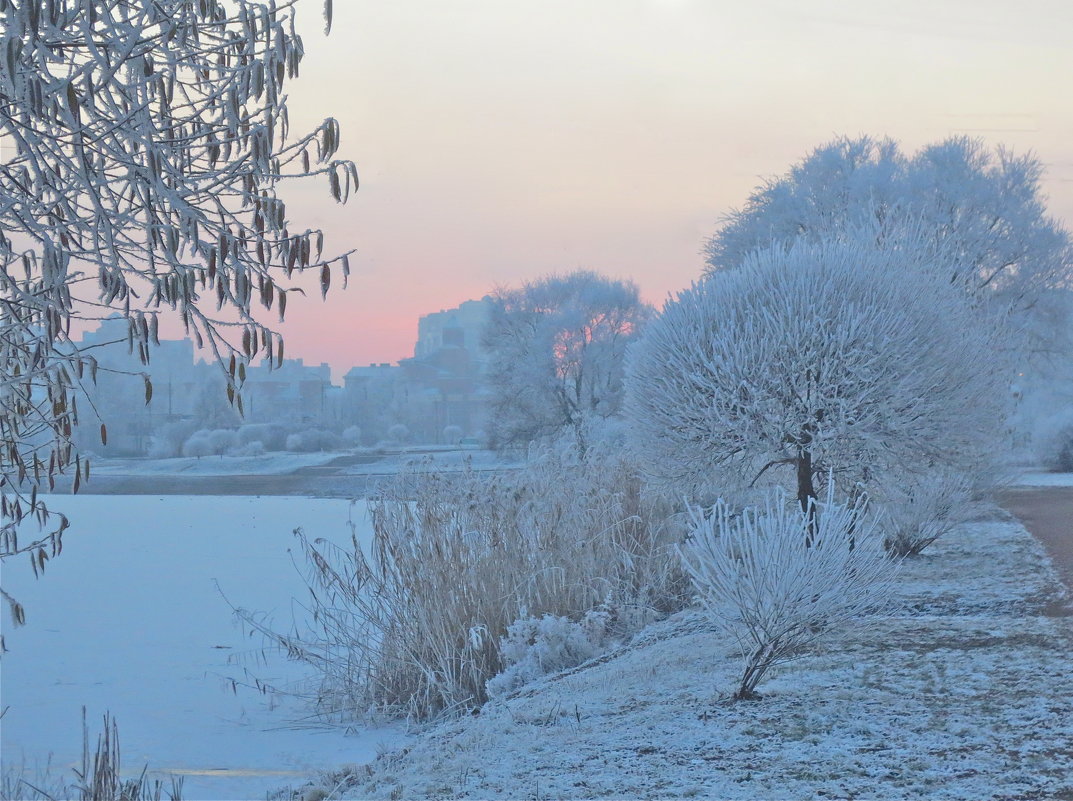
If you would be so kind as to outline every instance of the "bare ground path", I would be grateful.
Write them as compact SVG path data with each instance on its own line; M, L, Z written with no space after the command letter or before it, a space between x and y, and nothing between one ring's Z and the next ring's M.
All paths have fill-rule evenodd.
M999 497L1000 504L1021 521L1025 528L1045 546L1066 586L1073 592L1073 487L1015 487L1004 491Z

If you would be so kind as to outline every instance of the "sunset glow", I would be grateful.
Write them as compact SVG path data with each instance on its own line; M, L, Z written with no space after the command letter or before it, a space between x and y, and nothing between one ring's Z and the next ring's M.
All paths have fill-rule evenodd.
M904 4L813 2L610 2L461 2L337 3L332 34L324 38L319 3L307 0L299 10L307 54L301 78L291 88L292 125L297 131L330 114L342 123L344 156L357 161L363 186L347 206L334 206L321 186L290 193L290 209L297 222L325 226L330 248L356 248L349 290L295 304L285 328L290 353L339 368L411 356L418 316L545 274L582 268L637 281L647 300L658 304L701 274L700 246L725 214L766 178L782 173L816 146L839 134L892 136L908 151L952 135L967 134L1020 151L1032 150L1048 165L1044 183L1053 216L1073 224L1073 109L1063 77L1073 74L1073 10L1065 2Z

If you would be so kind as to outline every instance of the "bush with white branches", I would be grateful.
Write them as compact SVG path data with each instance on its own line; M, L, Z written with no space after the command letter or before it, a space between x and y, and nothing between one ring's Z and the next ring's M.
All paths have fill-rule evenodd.
M776 493L763 508L747 508L738 516L722 500L707 512L693 510L693 536L680 552L703 605L719 628L738 643L745 668L734 698L754 699L756 686L772 668L800 656L807 645L826 634L843 629L878 606L887 595L896 565L883 554L873 523L864 520L857 509L833 503L831 494L815 517ZM813 527L811 539L805 535Z
M845 494L872 490L877 480L912 481L941 468L972 472L992 456L1006 416L1008 374L996 343L1002 329L985 309L969 300L965 293L902 250L880 251L863 242L798 243L787 249L779 247L753 253L740 268L717 273L671 300L628 355L626 408L631 444L653 476L679 488L701 494L714 485L729 490L764 478L793 487L804 510L829 474Z
M1073 256L1069 232L1047 214L1041 184L1044 164L1032 154L1015 155L1002 147L993 152L980 141L963 136L928 145L915 154L905 155L895 141L842 137L817 148L787 172L756 189L742 209L732 212L706 247L710 272L741 266L753 250L803 240L814 242L851 237L861 224L871 227L879 238L886 238L908 222L921 221L926 225L925 236L916 244L929 254L945 256L944 277L974 294L994 296L1007 306L1040 314L1049 289L1069 285Z

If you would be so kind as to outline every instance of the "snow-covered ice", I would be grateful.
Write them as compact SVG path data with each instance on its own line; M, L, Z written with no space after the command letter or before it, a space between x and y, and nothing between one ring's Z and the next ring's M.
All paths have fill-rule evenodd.
M3 757L8 766L25 762L31 772L53 752L53 773L68 781L81 753L81 706L86 705L92 737L100 728L101 714L110 709L118 723L125 772L134 775L148 762L151 771L174 771L184 775L186 799L258 798L270 788L299 781L315 769L371 760L379 746L395 743L403 736L398 728L345 731L296 725L309 711L295 699L266 696L240 686L235 693L227 679L242 676L242 661L260 679L286 684L308 676L305 668L270 652L262 662L260 640L245 638L215 585L236 605L272 613L283 627L292 621L291 599L305 595L304 585L288 554L297 525L319 536L348 538L350 514L363 534L369 534L363 503L302 498L53 496L51 504L73 520L61 554L36 581L28 564L20 560L4 563L4 587L27 606L27 626L13 630L4 615L4 634L10 652L2 657Z

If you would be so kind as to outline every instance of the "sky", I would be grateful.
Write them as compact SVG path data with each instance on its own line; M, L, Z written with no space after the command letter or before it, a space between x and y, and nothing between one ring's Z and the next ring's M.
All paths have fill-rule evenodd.
M334 204L325 185L284 190L295 225L324 227L329 250L354 249L349 289L291 304L283 329L289 355L332 364L338 375L353 365L395 361L412 355L419 316L543 275L586 269L637 282L647 300L657 305L701 275L703 244L729 210L742 205L752 190L837 135L893 136L909 152L952 135L967 134L1038 156L1047 167L1043 185L1051 215L1073 228L1073 4L1065 0L836 1L832 0L581 0L335 0L333 30L324 37L321 0L298 0L298 23L307 49L300 77L289 85L292 130L309 129L330 115L342 126L341 156L357 163L362 187L345 207Z

